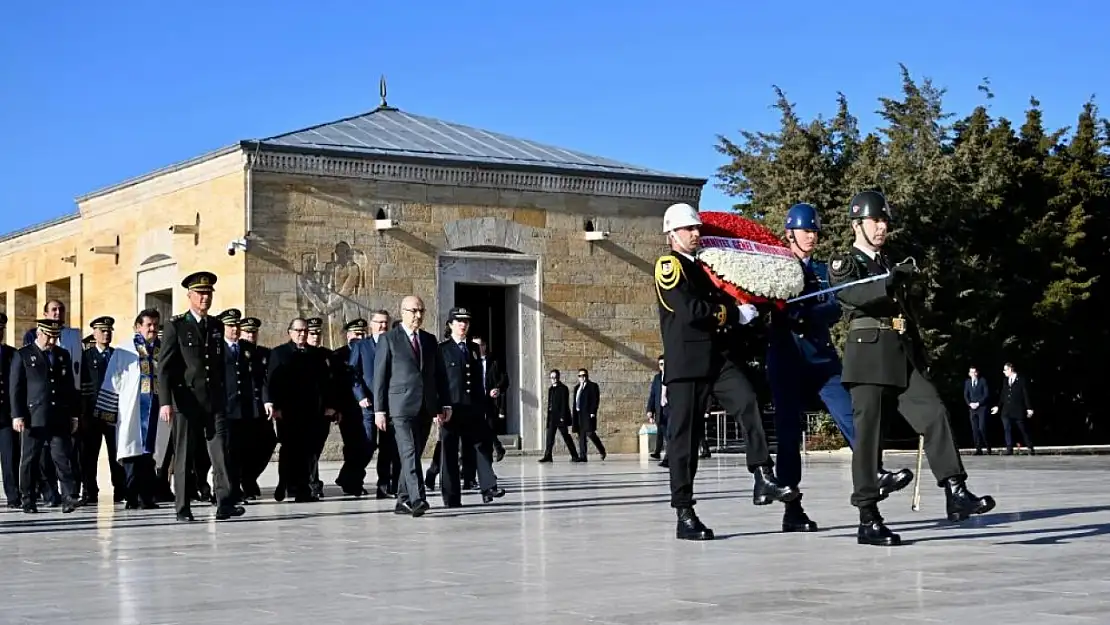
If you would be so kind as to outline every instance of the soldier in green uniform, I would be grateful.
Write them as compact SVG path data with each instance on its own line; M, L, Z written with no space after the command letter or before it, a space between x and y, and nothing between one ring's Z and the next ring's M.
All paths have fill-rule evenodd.
M856 438L852 464L854 490L851 501L859 510L858 544L890 546L901 544L900 537L886 527L876 505L882 498L878 481L883 419L900 412L917 433L923 435L926 456L939 486L945 489L948 520L959 521L995 508L994 498L972 495L965 483L967 477L951 432L947 411L928 375L928 364L912 304L908 301L909 285L917 271L912 258L892 266L882 251L893 218L883 195L872 190L858 193L850 202L849 216L855 236L854 246L847 252L833 258L830 264L830 282L834 287L890 273L885 277L847 287L836 293L850 322L844 353L842 380L851 393Z
M656 260L655 279L662 336L667 362L662 381L666 386L670 408L669 457L671 504L678 516L676 538L684 540L710 540L714 533L700 521L694 512L693 483L698 465L698 450L705 436L704 417L710 396L715 397L732 420L740 423L744 434L747 468L754 475L753 500L756 505L793 501L800 496L798 489L777 483L753 387L740 368L746 357L732 332L756 319L758 312L751 304L741 305L715 286L694 258L699 246L701 221L695 209L687 204L675 204L668 208L663 218L663 229L672 251Z

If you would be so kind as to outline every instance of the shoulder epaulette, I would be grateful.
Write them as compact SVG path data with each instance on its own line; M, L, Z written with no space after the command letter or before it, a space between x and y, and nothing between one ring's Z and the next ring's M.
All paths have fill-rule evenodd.
M837 255L832 258L829 265L830 278L839 281L846 281L856 278L860 272L860 265L858 260L854 254L850 252Z
M186 317L188 313L182 313L171 317L171 321L175 321L174 322L182 320Z
M673 255L668 254L660 257L657 261L655 267L655 280L658 287L664 290L669 290L675 287L681 279L682 275L682 267L678 258Z

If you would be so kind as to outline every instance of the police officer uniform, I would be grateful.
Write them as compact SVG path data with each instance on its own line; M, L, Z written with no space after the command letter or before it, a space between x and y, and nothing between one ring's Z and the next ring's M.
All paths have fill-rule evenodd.
M220 319L191 310L171 318L165 325L158 361L158 375L159 397L173 410L174 486L176 516L179 521L193 521L188 484L189 471L197 466L197 457L206 448L211 462L216 503L216 518L220 520L244 514L244 508L234 505L232 488L229 479L225 441L227 401L224 328ZM186 290L212 294L217 277L210 272L200 271L187 276L181 283ZM197 474L198 481L203 481L206 476Z
M227 339L225 334L226 348L224 352L225 387L227 395L225 416L227 420L224 444L227 457L227 468L233 501L241 501L245 499L243 487L243 468L249 458L249 434L246 424L254 418L255 402L254 381L252 372L253 344L237 339L233 341ZM225 328L232 327L238 329L242 314L239 309L231 308L216 315Z
M740 369L741 355L737 353L730 333L743 324L745 313L732 298L716 287L691 254L676 249L656 260L654 273L662 338L667 361L662 381L667 387L670 408L669 464L672 506L678 515L676 535L679 539L696 540L713 539L713 532L694 515L693 481L698 467L698 449L705 434L704 417L710 396L715 396L732 419L739 422L744 432L748 470L754 475L753 500L757 505L796 499L800 494L796 488L778 485L772 471L773 467L753 388ZM674 238L678 229L690 230L702 224L697 212L685 203L669 207L664 217L664 232Z
M12 361L10 374L13 429L22 431L22 442L19 480L23 511L29 513L38 512L35 500L41 478L38 461L44 449L48 449L62 489L62 511L68 513L75 509L78 486L72 467L72 437L78 425L80 398L76 388L70 354L57 345L41 348L37 340L18 350ZM48 318L36 321L38 332L55 339L61 336L62 323Z
M263 407L262 392L270 357L270 349L256 344L257 333L263 323L257 317L243 317L239 322L240 331L251 334L251 339L241 339L244 355L249 354L247 365L251 375L252 405L249 418L244 420L244 455L240 469L241 475L240 484L245 499L252 500L260 498L261 492L257 481L269 464L277 443L277 438L273 422L267 416Z
M917 268L907 261L893 266L880 249L867 249L857 246L831 259L830 280L834 286L853 284L835 293L849 318L849 329L845 347L842 380L851 393L856 437L852 469L854 489L851 502L860 509L859 544L900 545L900 537L886 528L876 506L884 496L879 487L878 464L881 451L882 420L899 411L916 432L924 436L925 454L939 486L945 488L948 518L956 521L991 510L995 504L991 497L978 498L967 489L965 472L953 438L946 409L928 375L928 364L913 310L908 300L908 285ZM868 239L861 220L892 221L890 210L883 195L872 191L857 194L850 203L849 220L860 225L860 234L870 248L877 248ZM885 275L869 282L856 282Z
M850 447L855 439L851 398L841 381L842 365L828 329L841 318L841 309L834 294L829 293L788 304L786 309L772 311L767 358L767 372L774 404L777 444L776 465L780 483L797 487L800 483L802 467L800 448L803 427L802 414L806 404L816 397L821 399ZM784 226L789 241L793 242L793 230L821 231L820 219L816 208L808 204L797 204L788 210ZM799 260L804 276L803 296L829 287L827 264L808 257ZM783 520L783 531L815 531L817 526L802 509L800 499L787 504ZM899 490L912 482L912 472L905 470L894 472L882 470L880 465L879 486L883 495Z
M82 352L80 372L82 392L82 421L79 427L78 437L80 472L83 483L86 503L96 503L98 498L97 474L102 440L107 450L115 503L122 502L126 497L126 477L124 469L117 459L116 414L96 410L96 401L114 348L109 345L102 351L94 345ZM91 329L112 332L115 320L108 315L94 319L90 324Z
M492 467L493 459L492 433L485 418L486 403L483 384L478 346L464 338L460 342L450 335L438 345L445 366L450 404L452 408L451 419L440 427L440 441L436 447L442 451L436 459L444 477L440 485L445 507L461 506L460 443L475 450L475 468L484 503L488 503L504 495L505 491L499 487ZM448 312L448 321L469 321L471 316L467 308L455 307Z
M324 496L323 483L319 476L319 462L329 436L332 418L324 418L310 425L310 439L311 467L310 486L314 495L319 498ZM333 351L323 346L321 338L324 322L321 317L313 317L306 320L309 338L309 346L319 350L323 353L323 363L326 368L326 377L328 381L325 391L329 396L329 405L336 405L338 397L330 397L335 393L333 375L331 368L333 361ZM312 340L313 335L318 338Z
M347 343L334 351L331 356L331 367L337 404L341 418L338 425L343 445L342 451L343 463L335 481L345 494L358 497L368 494L364 487L366 468L370 460L370 445L362 419L362 410L353 392L354 372L349 362L351 358L352 344L363 339L368 328L368 323L365 319L359 318L350 321L344 325L344 332L349 338Z

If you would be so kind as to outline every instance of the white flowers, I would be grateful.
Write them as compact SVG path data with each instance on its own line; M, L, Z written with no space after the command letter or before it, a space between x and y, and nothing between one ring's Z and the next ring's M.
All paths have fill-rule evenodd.
M702 247L697 257L721 278L750 294L775 300L785 300L799 295L804 290L804 275L801 265L788 249L758 244L747 240L718 237L702 237Z

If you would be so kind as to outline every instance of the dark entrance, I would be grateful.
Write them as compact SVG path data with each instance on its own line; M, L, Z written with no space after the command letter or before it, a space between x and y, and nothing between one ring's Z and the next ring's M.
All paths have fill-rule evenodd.
M488 356L500 364L502 371L507 371L516 362L515 353L511 358L509 352L510 324L507 318L509 287L494 285L455 283L454 306L468 309L472 316L470 327L470 337L484 339L488 347ZM506 421L512 421L514 415L507 397L507 410ZM507 422L500 422L499 434L506 434ZM517 381L510 376L510 385L514 386Z
M172 289L166 289L145 294L144 308L157 310L160 314L162 324L168 321L173 314L173 294Z

